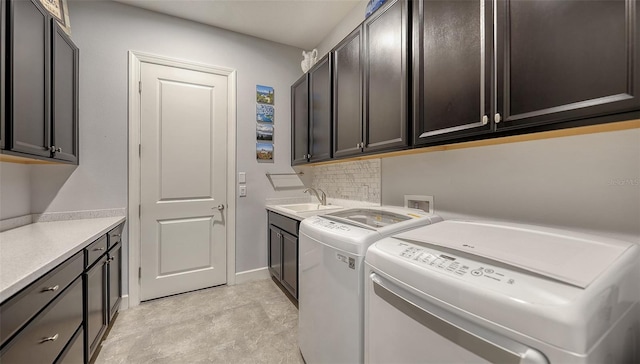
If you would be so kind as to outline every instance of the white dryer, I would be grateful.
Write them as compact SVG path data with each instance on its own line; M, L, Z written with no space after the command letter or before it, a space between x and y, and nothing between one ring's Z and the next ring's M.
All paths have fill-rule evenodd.
M368 247L377 240L407 230L441 221L441 217L418 210L396 207L376 207L349 209L329 214L307 218L301 222L299 244L299 347L307 364L332 363L363 363L364 307L364 256Z
M640 363L640 248L636 244L605 238L554 229L513 224L448 220L381 240L371 246L366 256L365 340L365 362L370 363L607 363Z

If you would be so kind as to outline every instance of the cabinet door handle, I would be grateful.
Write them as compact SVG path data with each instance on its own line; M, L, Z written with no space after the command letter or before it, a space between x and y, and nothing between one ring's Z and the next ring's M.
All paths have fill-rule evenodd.
M114 261L115 259L115 255L114 257L110 257L107 261L107 265L108 264Z
M494 117L495 122L496 124L501 122L502 118L501 120L501 116L500 113L496 113Z
M58 290L59 289L59 285L55 285L55 286L44 288L43 288L41 292L43 293L46 292L54 292Z
M51 341L56 341L58 339L59 335L57 332L54 336L44 338L39 342L42 343L43 343Z
M485 114L482 118L482 125L487 125L489 121L489 117L486 115Z
M106 249L103 247L99 247L101 248L94 248L93 251L102 251Z

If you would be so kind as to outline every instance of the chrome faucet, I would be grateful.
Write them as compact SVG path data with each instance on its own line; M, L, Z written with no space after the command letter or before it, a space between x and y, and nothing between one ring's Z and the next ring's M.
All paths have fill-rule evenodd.
M315 196L323 206L327 204L326 201L326 196L325 192L320 189L310 188L306 188L303 193L307 193L308 192L311 194L312 191ZM318 193L319 190L321 194Z

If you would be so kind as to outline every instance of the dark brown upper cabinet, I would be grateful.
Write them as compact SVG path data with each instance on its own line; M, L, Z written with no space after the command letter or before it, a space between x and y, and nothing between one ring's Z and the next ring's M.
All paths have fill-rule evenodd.
M78 78L79 60L79 50L56 21L53 21L52 60L52 113L52 134L51 143L53 150L53 158L71 162L77 164L79 143L78 128L78 98L79 82Z
M409 146L407 110L408 104L408 74L407 70L408 46L408 17L407 2L403 0L389 1L333 49L333 80L334 132L333 137L335 158L344 157L367 153L373 153L403 149Z
M333 154L335 158L360 154L362 150L363 132L363 52L362 28L360 26L335 47L332 53L334 69L333 76Z
M332 107L331 100L332 91L331 78L331 60L327 55L320 60L309 71L309 126L310 130L309 139L309 153L308 160L311 162L316 162L328 160L331 158Z
M490 121L491 105L491 72L493 28L491 1L468 0L444 1L413 1L413 96L414 144L418 145L445 139L467 135L485 133L492 130Z
M408 2L404 0L390 0L363 22L362 27L364 46L363 66L364 78L364 91L363 95L364 109L364 122L362 146L364 152L371 153L403 149L409 146L408 121L408 110L409 74L407 69L408 61L408 31L409 27Z
M78 164L78 49L50 15L36 0L22 1L7 1L7 18L6 31L2 40L6 45L7 61L5 65L7 77L3 78L6 98L4 111L3 136L3 151L16 155L40 159L58 160Z
M495 121L499 130L554 123L636 110L640 109L640 63L639 59L640 25L638 21L640 9L635 0L606 0L590 1L574 0L552 1L511 1L497 0L497 110Z
M415 145L440 144L447 140L464 138L495 131L506 131L568 122L589 123L585 119L640 110L640 66L637 47L639 38L638 9L634 0L492 1L463 0L459 1L414 1L413 6L413 133Z
M291 86L291 101L292 129L291 152L291 165L296 165L303 164L308 162L309 148L309 101L308 74L305 74Z

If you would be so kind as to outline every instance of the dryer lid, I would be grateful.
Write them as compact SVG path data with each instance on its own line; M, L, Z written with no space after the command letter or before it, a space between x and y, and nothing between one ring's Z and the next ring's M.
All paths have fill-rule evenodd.
M542 227L516 224L449 220L399 234L397 238L420 242L448 248L487 258L582 288L586 287L610 267L616 259L634 244L606 238Z

